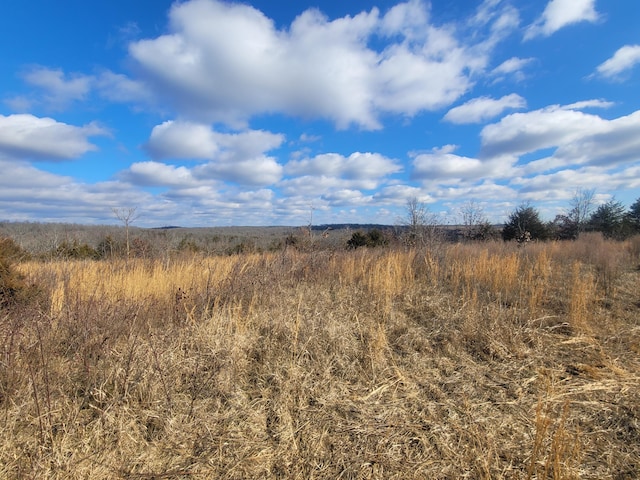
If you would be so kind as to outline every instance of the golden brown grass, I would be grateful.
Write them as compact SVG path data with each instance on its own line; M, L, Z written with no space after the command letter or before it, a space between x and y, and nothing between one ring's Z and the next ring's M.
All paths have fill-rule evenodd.
M0 478L344 478L513 478L635 478L640 464L640 272L636 269L633 246L601 240L529 245L521 250L510 244L443 245L432 251L375 250L269 253L210 258L197 256L163 261L22 263L19 270L45 293L47 301L1 312L0 407Z

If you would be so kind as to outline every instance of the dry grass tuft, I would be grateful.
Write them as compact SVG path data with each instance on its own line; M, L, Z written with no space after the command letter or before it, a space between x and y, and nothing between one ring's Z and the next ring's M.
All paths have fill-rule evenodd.
M640 377L639 272L633 268L633 246L598 239L597 243L533 244L521 249L502 243L443 245L432 251L383 249L342 252L292 251L216 257L184 256L175 259L96 262L26 262L16 266L28 284L37 284L50 300L0 312L0 478L345 478L511 478L635 478L640 460Z

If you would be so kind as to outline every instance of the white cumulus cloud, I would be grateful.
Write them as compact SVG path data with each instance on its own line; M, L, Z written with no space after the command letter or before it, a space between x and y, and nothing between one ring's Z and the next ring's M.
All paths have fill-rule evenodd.
M316 157L289 161L285 166L285 174L289 177L278 183L278 187L288 196L295 196L304 195L319 198L331 205L342 206L347 197L357 198L356 203L362 204L367 202L370 196L363 194L358 196L352 192L376 189L387 182L389 176L403 169L396 161L376 153L367 153L355 152L347 157L334 153L317 155Z
M213 130L210 126L192 122L180 121L167 121L153 129L145 148L156 161L165 159L206 161L206 163L190 169L188 173L198 180L218 180L253 185L267 185L278 181L282 174L283 168L274 157L264 155L268 151L278 148L284 141L284 135L258 130L249 130L237 133L223 133ZM129 172L129 178L136 179L141 177ZM146 165L152 166L158 162L150 162Z
M403 168L394 161L379 154L355 152L348 157L332 153L319 155L313 158L287 162L285 168L286 174L299 176L306 175L323 175L333 177L342 177L350 180L365 179L375 179L389 175L399 171Z
M87 139L92 136L107 135L108 133L105 129L95 124L90 124L80 127L66 124L47 117L37 117L30 114L15 114L7 116L0 115L0 154L8 157L29 160L65 160L77 158L90 151L98 150L96 146Z
M571 172L575 171L582 172L595 168L600 169L600 183L594 180L583 185L587 187L602 188L605 184L603 178L607 175L617 175L622 185L632 189L633 178L625 180L617 174L621 169L628 168L638 162L640 147L640 110L621 117L609 119L575 110L576 107L608 106L606 101L586 101L567 106L553 106L530 112L509 115L496 124L486 126L481 133L482 146L481 157L486 162L502 162L505 166L510 165L509 174L516 177L515 182L531 184L545 171L548 178L563 178L554 174L563 171ZM517 162L522 155L542 153L541 158L521 164ZM517 180L518 176L527 180Z
M193 172L195 176L199 178L220 180L232 182L245 185L262 186L272 185L282 178L283 167L274 157L263 155L259 155L245 158L239 158L234 161L213 161L206 164L194 167Z
M119 174L120 179L137 185L144 186L179 187L192 186L198 182L193 176L190 170L183 166L175 166L153 161L133 163L127 170Z
M504 156L515 158L523 154L570 143L587 135L607 130L607 121L598 116L563 106L554 105L541 109L524 113L516 113L506 116L497 123L485 126L481 133L482 148L481 153L482 158L490 158Z
M454 29L431 24L427 4L419 0L413 0L395 6L384 15L376 7L367 12L331 20L315 9L306 10L286 28L277 29L273 21L252 6L211 0L193 0L174 4L170 11L170 29L166 35L130 43L129 52L141 77L159 97L166 101L182 116L200 122L222 122L237 128L245 125L252 116L265 113L279 113L307 118L323 118L332 121L341 129L354 125L364 129L381 128L380 115L390 113L411 116L426 110L433 110L450 104L469 90L473 83L471 72L484 69L489 58L487 51L476 49L457 38ZM497 15L494 21L495 27L488 35L502 38L506 30L511 31L516 24L511 13L508 21ZM385 47L374 48L376 37L385 38Z
M628 71L640 63L640 45L625 45L616 51L614 55L597 67L597 73L602 76L610 79L615 78Z
M167 121L153 128L150 138L145 148L155 159L184 159L201 160L222 159L226 161L240 160L249 157L256 156L279 147L284 141L284 136L261 130L249 130L238 133L223 133L215 131L208 125L198 123L182 121Z
M543 36L547 37L566 26L581 22L597 22L599 15L595 8L595 0L550 0L542 14L538 20L528 27L525 33L525 39L530 39L539 36Z
M44 101L48 107L57 109L66 107L70 102L78 100L85 100L90 92L92 87L93 77L88 75L80 74L67 75L60 69L53 69L42 66L34 66L25 71L23 75L24 80L29 84L38 87L44 91Z
M207 125L185 122L167 121L154 127L149 140L145 148L154 159L165 159L172 158L205 160L213 158L220 148L216 138L217 134Z
M526 107L526 102L524 98L516 94L509 94L498 99L494 99L489 97L480 97L469 101L448 111L444 118L444 120L457 124L481 123L497 116L507 109L518 109Z
M473 182L483 178L506 174L504 169L498 167L500 162L489 162L478 159L458 155L453 153L458 147L451 145L447 145L441 148L435 148L431 153L422 153L414 156L412 178L430 184L450 184L454 182L469 181Z
M494 78L494 83L503 80L509 76L513 77L517 81L522 81L525 77L524 68L534 62L535 58L525 58L513 57L503 62L491 71L489 75Z

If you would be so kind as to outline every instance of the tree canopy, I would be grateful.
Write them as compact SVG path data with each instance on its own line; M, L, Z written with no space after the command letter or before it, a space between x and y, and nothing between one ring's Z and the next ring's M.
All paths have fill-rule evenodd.
M622 203L612 199L604 204L600 205L591 216L589 222L589 226L591 230L602 232L605 237L610 238L622 238L624 235L624 227L623 223L625 216L625 209Z
M535 208L528 204L523 204L515 209L509 216L508 220L503 229L502 234L504 240L506 241L520 238L528 232L529 235L532 240L546 240L549 236L549 228L541 221L539 211Z

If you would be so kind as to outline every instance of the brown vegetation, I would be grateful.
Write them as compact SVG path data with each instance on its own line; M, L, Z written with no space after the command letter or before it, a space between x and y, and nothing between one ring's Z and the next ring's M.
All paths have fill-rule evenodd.
M640 464L640 258L637 238L621 243L592 236L568 243L531 244L521 249L512 243L444 244L422 249L385 248L332 251L296 250L221 256L194 253L155 259L25 261L12 267L49 299L0 310L0 478L302 478L514 478L635 478Z

